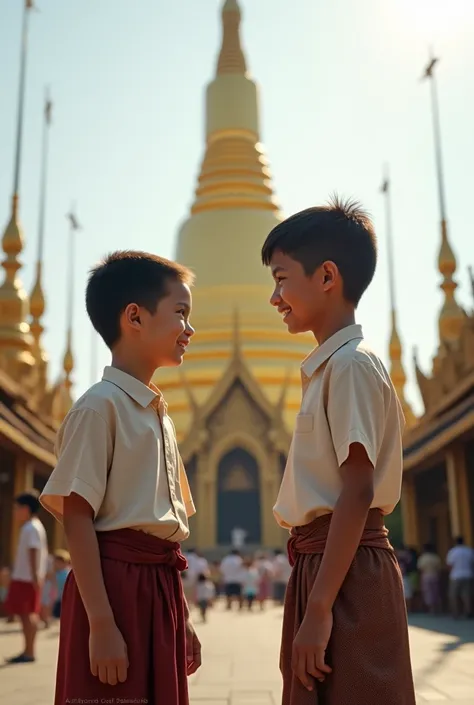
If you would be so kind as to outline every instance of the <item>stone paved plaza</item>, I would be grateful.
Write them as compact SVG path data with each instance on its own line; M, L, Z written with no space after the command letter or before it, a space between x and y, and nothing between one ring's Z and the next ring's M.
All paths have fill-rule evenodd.
M204 661L202 669L191 680L191 698L193 705L280 705L280 678L277 666L282 609L270 607L263 613L247 614L227 613L218 605L211 613L207 625L197 625L203 645ZM416 618L412 620L411 634L412 654L419 703L445 703L449 705L471 705L474 701L474 622L453 622L448 619ZM38 648L40 658L36 664L0 667L0 701L6 705L52 705L54 672L57 646L57 627L40 633ZM9 655L17 653L21 645L21 639L17 627L2 624L0 626L0 662Z

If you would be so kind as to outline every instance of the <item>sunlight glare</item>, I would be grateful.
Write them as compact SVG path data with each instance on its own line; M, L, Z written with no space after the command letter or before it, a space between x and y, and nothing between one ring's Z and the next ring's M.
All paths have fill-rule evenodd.
M410 24L410 28L418 34L429 43L438 39L451 37L461 32L467 21L474 19L474 0L402 0L404 6L406 21Z

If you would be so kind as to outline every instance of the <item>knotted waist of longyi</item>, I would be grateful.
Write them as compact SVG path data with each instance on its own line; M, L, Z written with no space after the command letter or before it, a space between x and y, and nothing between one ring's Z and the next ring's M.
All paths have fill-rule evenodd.
M120 529L118 530L97 532L100 553L101 557L136 564L158 564L171 566L180 571L187 570L187 560L181 552L179 543L165 540L138 530L130 529Z
M292 528L287 547L290 564L294 565L298 554L323 554L326 545L332 513L318 517L307 525ZM359 546L387 549L393 549L388 539L388 531L384 524L383 516L379 509L370 509Z

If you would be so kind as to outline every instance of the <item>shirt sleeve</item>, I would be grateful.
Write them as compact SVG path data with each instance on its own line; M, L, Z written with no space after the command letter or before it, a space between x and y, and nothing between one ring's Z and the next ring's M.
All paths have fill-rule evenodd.
M384 395L384 381L375 367L353 358L340 369L335 369L329 385L327 413L333 444L340 468L348 458L351 444L358 443L364 447L371 463L375 468L383 437L386 417Z
M186 510L187 517L194 515L196 511L188 480L183 462L180 455L178 453L179 471L179 480L181 492L183 500Z
M113 441L112 434L108 425L101 415L92 409L76 409L69 413L59 431L56 446L57 464L44 488L40 500L43 506L61 522L63 518L63 499L73 493L77 494L85 499L93 509L95 518L100 508L105 494L108 471L111 465L113 450Z
M25 527L26 537L26 547L29 549L41 549L42 545L41 542L41 538L39 533L35 526L31 524L27 527Z

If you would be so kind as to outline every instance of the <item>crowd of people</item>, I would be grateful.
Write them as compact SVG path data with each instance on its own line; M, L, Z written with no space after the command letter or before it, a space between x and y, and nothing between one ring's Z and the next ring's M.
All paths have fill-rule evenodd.
M474 549L465 544L463 537L457 537L454 545L448 552L444 561L436 550L435 546L429 543L425 544L420 554L413 548L402 546L397 553L397 557L403 577L404 593L408 612L426 611L432 614L441 614L448 609L455 618L472 616L474 604Z
M213 605L216 598L221 596L225 599L227 609L231 610L234 604L240 609L252 610L255 604L262 610L268 599L282 605L291 570L286 553L277 549L271 554L267 552L258 552L253 556L245 556L240 550L235 548L220 561L208 561L201 553L191 548L186 554L189 569L182 574L184 590L188 603L199 608L204 622L209 608Z

